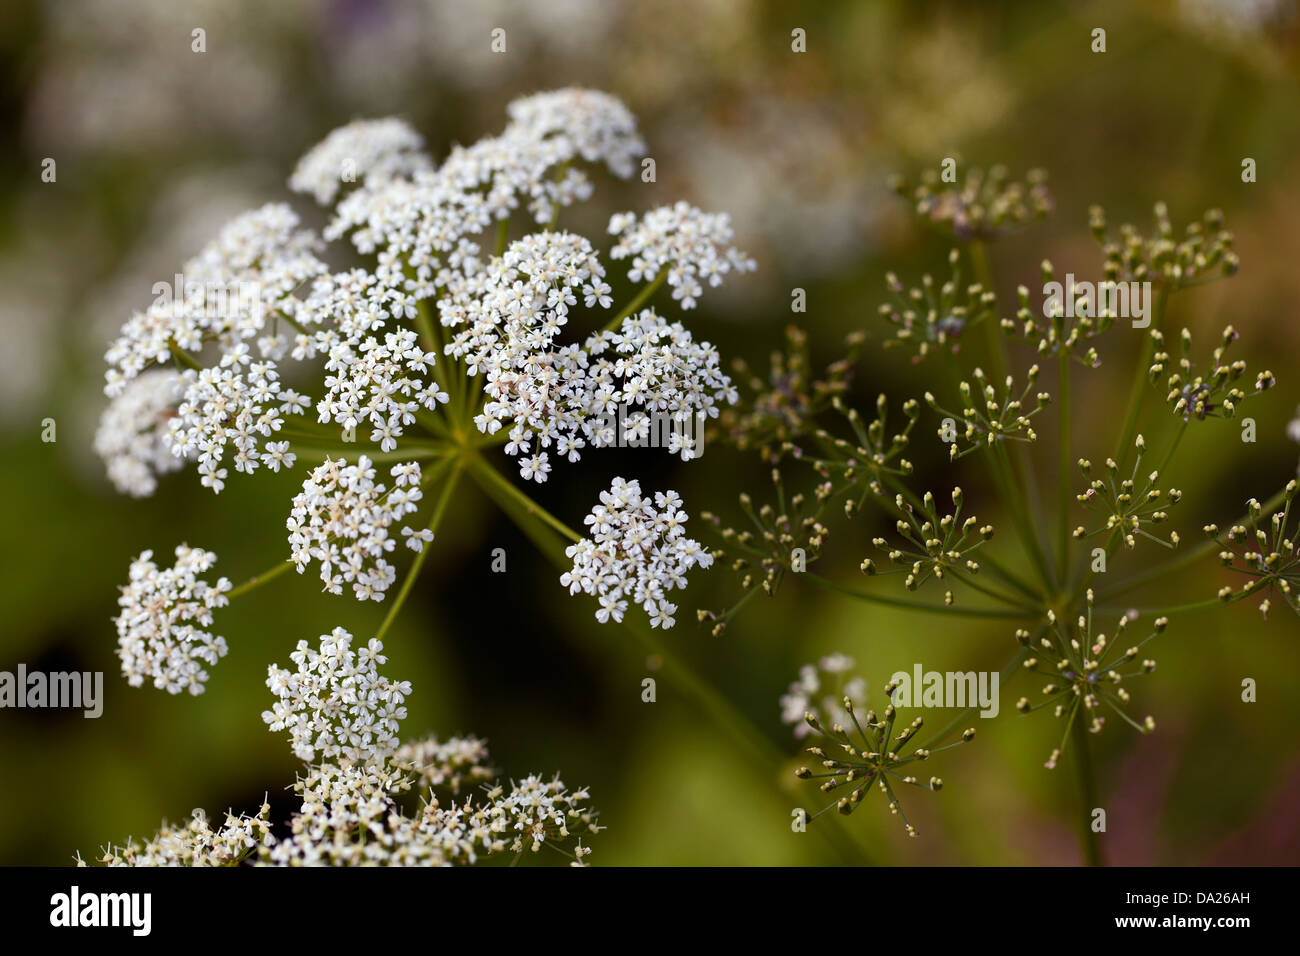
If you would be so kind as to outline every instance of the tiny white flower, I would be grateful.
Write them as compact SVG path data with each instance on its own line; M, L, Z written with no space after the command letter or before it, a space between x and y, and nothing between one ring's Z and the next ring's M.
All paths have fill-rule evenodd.
M693 565L708 566L699 543L685 537L686 514L679 509L680 500L675 492L660 493L653 500L641 496L639 482L614 478L609 490L601 493L600 502L584 520L591 535L566 548L566 555L573 560L573 567L562 575L560 581L573 595L581 591L598 598L599 607L595 613L598 622L621 621L630 601L644 609L653 627L672 628L678 606L666 600L666 593L685 586L687 572Z

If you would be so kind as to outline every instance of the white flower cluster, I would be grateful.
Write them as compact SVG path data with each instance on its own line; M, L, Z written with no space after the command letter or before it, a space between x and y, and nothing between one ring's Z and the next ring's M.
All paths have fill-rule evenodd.
M573 567L559 579L572 595L581 592L597 597L600 605L595 615L599 622L622 621L630 599L645 610L652 627L670 628L675 622L676 606L665 599L668 591L684 587L688 570L695 565L706 568L713 563L713 555L694 540L685 537L686 513L680 509L681 500L675 491L657 492L653 499L642 497L639 482L615 478L609 490L600 493L600 502L584 520L593 535L566 548L566 555L573 560Z
M653 424L650 415L662 416L673 424L684 424L699 416L718 418L720 403L735 404L739 396L729 377L721 371L718 351L708 342L696 343L691 334L678 321L671 324L648 309L628 318L616 329L589 338L585 347L591 361L585 372L586 398L583 410L588 417L598 414L611 416L620 405L645 409L626 426L643 441ZM697 442L690 430L674 427L668 436L668 451L688 461L697 455ZM597 443L609 444L611 436L593 435ZM611 358L604 357L607 351L614 353Z
M512 784L508 794L499 786L488 792L492 816L498 819L503 818L517 835L510 849L519 853L525 848L537 853L552 835L568 837L570 823L585 817L585 811L578 805L589 799L589 792L583 788L570 793L558 776L547 781L536 775L532 775ZM576 852L578 863L589 851L579 847Z
M160 402L162 396L137 388L127 395L126 388L153 364L170 362L175 349L185 353L192 364L210 343L219 350L214 364L180 373L181 396L165 433L165 449L180 461L198 460L202 484L220 492L228 472L222 466L227 444L233 444L235 470L250 474L262 463L275 470L293 464L285 442L260 445L282 427L283 415L302 413L310 400L281 385L276 361L285 351L284 337L273 329L268 333L268 317L292 314L298 287L328 271L316 255L321 241L309 231L298 229L298 217L284 204L270 204L236 218L177 275L178 295L166 289L147 310L131 316L108 351L105 392L114 400L104 415L102 454L135 494L151 494L155 484L120 452L125 423L148 412L142 405ZM263 361L253 362L247 341L255 339Z
M799 678L791 684L787 693L781 697L782 723L793 725L795 738L800 739L812 732L804 716L809 713L826 725L850 726L851 718L843 706L843 698L848 697L857 709L865 706L867 695L866 681L860 676L848 676L855 666L854 659L839 652L821 658L817 664L808 664L800 668Z
M165 438L169 420L173 417L184 390L180 374L170 369L150 369L128 383L118 397L109 403L102 415L94 439L94 451L106 462L108 478L118 491L136 497L146 497L153 494L157 486L156 476L180 470L184 460L173 455Z
M164 449L179 460L196 460L202 484L220 493L230 472L293 466L288 442L271 440L312 401L282 384L278 362L324 359L324 393L314 405L320 424L337 424L348 438L361 426L384 452L395 451L409 426L450 399L434 371L444 365L412 325L433 298L442 324L454 331L445 351L485 378L486 402L475 420L484 433L509 427L507 453L518 457L524 478L545 482L553 453L574 462L593 439L593 418L629 405L685 422L696 412L715 417L718 403L736 398L708 343L696 345L684 328L645 313L580 345L556 343L572 306L609 308L612 298L604 267L586 238L549 229L517 240L500 256L483 261L475 237L522 206L548 226L557 208L588 197L592 188L583 164L603 164L617 176L631 176L645 148L630 112L615 97L570 87L513 101L503 133L454 150L439 167L427 158L420 135L399 118L356 121L335 131L301 158L290 187L337 206L325 238L348 236L359 251L377 258L377 266L333 273L318 256L322 243L285 204L270 204L235 219L183 269L184 292L131 317L108 352L107 393L113 398L152 364L177 360L193 366L180 374L181 395L164 434ZM753 269L753 261L728 246L732 233L727 218L680 203L637 218L629 214L612 219L616 257L632 256L633 280L664 274L684 308L694 306L706 277L715 286L728 271ZM158 451L130 438L128 422L147 416L135 393L107 413L102 446L119 486L144 495L156 487L149 473L164 470ZM686 459L695 454L692 441L673 428L668 447ZM588 362L613 347L617 360ZM650 420L636 418L631 427L646 431ZM342 182L357 184L339 200Z
M558 777L546 782L533 775L506 788L493 786L482 801L467 800L444 805L432 795L414 816L405 815L397 798L411 787L411 779L391 762L364 767L340 767L329 764L311 767L297 785L303 804L290 822L291 835L262 851L262 861L275 865L340 866L438 866L475 863L483 855L539 849L549 842L558 842L577 832L598 832L594 814L582 805L590 797L586 790L570 792ZM574 861L580 865L590 851L578 842L573 851Z
M328 270L316 255L321 243L313 233L298 228L298 216L285 204L270 204L236 218L221 231L217 238L183 266L180 274L183 281L182 295L161 294L149 308L130 317L107 352L106 395L117 396L129 381L151 364L170 362L172 345L195 355L212 340L224 351L262 334L268 317L281 306L301 284Z
M152 551L146 550L131 563L128 582L117 602L122 609L115 621L118 634L118 652L124 675L132 687L141 687L147 678L157 687L175 695L185 690L195 695L202 693L208 674L203 665L213 665L228 652L225 640L204 630L212 625L212 610L227 605L227 594L233 586L224 576L213 586L196 577L214 567L216 554L182 544L175 549L176 565L163 571L152 561Z
M400 273L403 256L420 280L415 287L422 299L432 294L439 255L459 249L465 254L461 241L504 219L524 203L538 223L548 223L557 208L591 196L591 180L574 162L604 163L616 176L628 177L646 148L636 132L635 120L619 100L596 91L571 88L532 95L509 105L511 121L502 133L453 150L440 167L370 188L359 188L340 201L325 234L328 239L350 234L353 242L363 254L379 252L381 273Z
M297 192L311 194L318 203L324 205L331 203L344 183L358 182L369 188L431 168L430 160L424 152L423 137L405 121L395 117L359 120L334 130L320 143L303 156L289 181L290 188Z
M535 94L515 100L506 108L512 122L507 135L544 140L561 145L565 163L580 158L590 163L605 163L617 177L629 178L646 148L637 132L635 118L619 100L602 92L577 88L568 88Z
M255 851L274 842L270 832L269 805L264 802L256 815L236 817L228 813L225 822L215 831L202 809L194 809L190 823L182 828L166 824L148 841L129 840L127 844L106 846L97 862L110 867L222 867L236 865Z
M471 277L439 304L443 326L458 329L446 347L447 354L464 360L471 375L484 374L487 400L475 421L480 431L493 435L507 422L512 422L506 453L521 457L520 475L542 482L550 471L548 450L555 443L558 453L575 461L584 442L580 436L585 355L572 346L556 350L552 346L580 292L587 307L610 304L602 266L586 238L567 233L543 232L516 241L480 275Z
M282 428L284 415L304 412L310 400L281 384L274 361L253 362L245 344L240 343L222 356L218 366L200 370L186 369L181 376L185 394L168 426L165 442L173 456L197 460L202 485L220 493L228 473L221 465L228 445L234 445L234 465L237 472L252 474L261 463L274 471L292 466L296 456L288 452L288 442L264 442Z
M389 527L404 516L416 512L422 498L420 465L416 462L398 463L389 470L394 480L391 491L385 484L375 482L376 471L370 459L362 454L355 465L348 465L346 459L328 460L313 470L304 482L302 491L294 497L287 525L292 560L301 574L313 560L319 562L322 583L331 594L342 594L344 583L351 583L357 599L381 601L395 577L395 568L383 557L395 547L395 540L389 536ZM409 547L417 551L434 538L429 529L402 528Z
M328 343L326 394L317 404L319 422L334 421L348 431L367 421L371 427L370 440L379 443L384 452L394 450L406 426L416 421L416 415L421 408L431 411L450 397L428 373L437 356L423 350L415 332L409 328L384 333L382 340L372 335L358 342L339 337ZM321 335L322 340L335 332Z
M249 859L261 865L414 866L472 864L488 854L533 852L577 838L570 854L575 865L582 865L590 850L582 845L581 836L599 832L596 813L586 807L587 789L569 790L558 776L548 780L534 774L507 786L496 781L485 742L475 737L415 740L399 747L396 738L411 685L381 676L377 667L387 662L378 639L353 652L351 635L341 627L319 639L319 648L301 640L292 656L296 671L269 666L266 684L277 700L262 716L272 731L288 730L295 755L309 764L294 786L302 802L289 821L289 835L281 840L272 833L266 804L252 817L227 816L226 823L215 832L200 809L186 829L164 826L152 840L105 848L97 862L121 866L172 866L234 865ZM409 815L401 800L417 786L422 798L415 813ZM459 799L460 790L478 784L484 796ZM450 798L445 806L437 794Z
M480 430L491 435L508 423L510 430L506 453L520 457L520 474L526 479L544 482L551 471L550 450L574 463L589 442L609 442L600 420L615 417L621 405L642 408L681 424L698 414L716 418L720 402L734 403L738 397L711 344L697 343L679 323L670 324L648 309L625 319L620 328L591 335L582 346L556 347L556 340L580 294L586 308L610 304L604 269L587 239L566 232L543 232L520 239L478 273L467 274L439 303L441 323L455 332L445 352L466 362L470 375L484 374L487 400L475 421ZM669 437L669 450L690 459L695 443L676 428ZM648 419L643 416L637 428L648 429Z
M755 261L729 244L734 237L728 214L707 214L683 200L673 205L655 208L638 220L633 212L617 214L610 218L608 233L621 237L610 253L615 260L632 257L629 278L635 282L650 282L664 271L674 299L685 309L694 308L703 292L703 280L713 287L721 285L724 276L733 271L743 273L757 269Z
M356 652L351 649L352 635L342 628L335 628L330 635L321 635L318 648L301 639L290 658L298 667L293 671L270 665L266 685L279 700L261 715L272 731L288 730L295 755L309 763L317 759L338 760L345 764L375 765L396 750L399 722L406 717L404 702L411 689L409 682L395 682L378 674L377 666L386 662L382 643L374 638Z
M491 780L496 775L491 767L486 742L476 737L454 737L442 742L432 736L403 744L393 755L393 763L415 772L423 790L444 787L453 794L458 794L464 786Z

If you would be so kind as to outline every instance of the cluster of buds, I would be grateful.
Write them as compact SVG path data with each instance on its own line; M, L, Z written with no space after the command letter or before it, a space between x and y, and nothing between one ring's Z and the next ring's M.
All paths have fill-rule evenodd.
M1297 481L1293 479L1285 487L1285 508L1265 519L1263 506L1254 498L1247 501L1249 526L1235 525L1222 537L1217 525L1207 525L1204 532L1224 549L1218 554L1224 567L1248 577L1246 582L1238 591L1226 585L1217 593L1224 602L1262 591L1266 594L1259 606L1260 613L1267 619L1274 593L1280 594L1284 602L1300 615L1300 601L1297 596L1300 586L1300 545L1289 525L1290 511L1297 492Z
M1155 204L1156 233L1148 237L1131 224L1121 225L1118 237L1109 236L1105 212L1099 205L1090 208L1090 228L1095 239L1103 246L1105 277L1111 281L1151 281L1166 293L1212 281L1218 278L1235 274L1240 263L1232 248L1234 236L1223 228L1223 213L1218 210L1208 210L1199 222L1188 224L1181 240L1176 238L1165 203Z
M821 779L819 789L826 794L848 791L814 815L813 820L834 805L841 814L851 814L871 787L876 786L885 794L890 812L901 817L909 836L916 836L916 831L903 812L894 787L899 784L935 791L942 789L943 781L935 775L922 782L908 765L927 760L933 754L970 741L976 736L973 728L965 729L958 741L934 749L916 748L909 754L903 755L923 725L923 718L917 717L895 735L896 711L892 703L879 715L871 709L859 720L852 700L846 696L842 703L852 725L852 731L835 722L828 728L811 711L804 716L808 726L824 739L824 743L807 748L806 752L819 759L821 772L805 766L794 771L799 779ZM897 685L890 683L885 686L885 697L891 697Z
M877 397L875 418L865 426L861 415L856 409L846 407L838 398L833 401L833 408L845 418L853 432L852 440L833 435L824 429L817 430L813 436L818 447L814 452L801 446L787 445L784 450L795 459L808 462L823 479L840 484L844 490L858 489L857 495L846 497L844 505L846 517L852 517L861 509L867 494L883 495L882 482L890 482L911 475L914 469L912 462L901 456L910 443L910 435L919 417L919 404L914 400L906 401L901 409L906 421L901 430L890 434L887 428L888 400L884 393Z
M793 325L786 329L787 351L773 351L766 379L754 372L742 358L732 363L736 381L746 381L754 398L736 407L723 410L718 420L718 432L742 451L757 447L764 461L773 462L779 457L775 449L810 432L818 415L827 409L835 399L848 391L852 371L866 336L856 332L846 339L847 354L829 365L820 379L812 375L806 333Z
M961 183L947 183L936 170L927 170L916 185L910 185L903 177L891 177L890 185L899 195L913 203L916 213L923 221L961 241L989 241L1016 231L1032 222L1045 218L1053 210L1053 200L1046 186L1047 172L1037 169L1028 171L1025 182L1012 181L1005 166L997 165L988 169L968 168Z
M891 547L884 537L873 538L873 545L887 551L887 559L891 564L903 566L890 573L906 573L905 588L915 590L932 578L943 581L947 573L960 579L961 569L974 574L979 572L979 564L968 555L991 538L994 530L990 524L981 526L974 515L961 521L963 496L961 488L954 488L951 496L955 511L940 517L932 493L926 492L918 508L914 508L901 493L895 497L895 505L904 517L896 522L897 531L905 542L902 547ZM869 575L881 573L872 560L866 558L861 565L862 572ZM949 589L945 594L945 605L953 604L953 593Z
M1044 676L1049 680L1042 688L1042 701L1036 704L1023 697L1018 700L1017 708L1022 714L1050 707L1055 716L1064 719L1066 726L1059 746L1054 748L1045 764L1048 769L1055 769L1075 720L1087 721L1087 731L1096 734L1103 729L1107 718L1103 705L1141 733L1151 733L1155 728L1154 718L1147 716L1140 724L1125 711L1131 697L1122 684L1126 678L1155 671L1156 663L1153 659L1138 660L1141 648L1167 628L1168 620L1164 617L1154 620L1151 633L1137 643L1118 653L1128 628L1137 618L1136 612L1130 610L1120 617L1113 637L1093 632L1093 591L1086 592L1086 613L1079 616L1073 629L1061 627L1054 611L1048 611L1049 631L1036 638L1023 628L1016 632L1016 638L1031 654L1022 664L1026 671Z
M1052 397L1046 392L1036 392L1033 409L1026 411L1026 403L1039 377L1039 367L1035 364L1026 372L1026 384L1017 396L1014 392L1014 379L1007 375L1001 394L978 367L972 374L973 382L961 381L959 388L964 408L959 414L939 405L933 393L926 392L925 399L928 405L945 419L938 431L940 439L950 444L950 459L954 461L984 447L1008 440L1032 442L1038 439L1030 420L1050 403ZM963 447L958 438L964 439L967 444Z
M1022 285L1018 287L1018 308L1015 319L1003 318L1000 325L1004 333L1035 348L1041 356L1055 357L1064 352L1090 369L1101 365L1099 354L1090 341L1105 332L1114 324L1115 318L1104 298L1094 308L1083 291L1074 291L1073 309L1044 307L1041 315L1033 306L1030 290ZM1040 263L1044 286L1054 281L1054 267L1049 260Z
M1226 350L1240 336L1231 324L1224 330L1212 355L1209 370L1201 374L1196 373L1188 356L1191 349L1191 332L1184 327L1180 337L1181 354L1176 371L1168 375L1166 401L1174 413L1185 421L1210 417L1233 418L1238 405L1247 398L1261 394L1277 384L1272 371L1266 370L1257 374L1253 392L1246 393L1234 384L1246 374L1246 363L1240 360L1227 364L1224 360ZM1171 356L1163 350L1164 336L1154 328L1151 333L1157 347L1148 375L1152 384L1159 385L1169 368Z
M960 338L969 327L992 319L995 314L996 295L977 283L963 287L961 283L960 256L958 249L953 249L948 256L952 276L939 285L929 273L922 277L920 286L907 289L893 272L886 274L886 286L895 301L879 305L879 312L895 329L894 338L885 342L885 347L905 347L914 350L913 362L919 362L934 350L947 350L955 354L960 349Z
M1102 534L1118 534L1127 548L1133 549L1139 535L1166 547L1177 547L1180 542L1178 532L1170 532L1167 541L1150 533L1145 528L1163 523L1169 517L1164 508L1180 503L1182 492L1176 489L1163 490L1157 487L1159 472L1154 470L1146 476L1140 488L1137 483L1141 461L1146 449L1145 437L1138 435L1135 442L1136 456L1131 474L1128 478L1119 478L1119 465L1112 459L1106 459L1107 478L1092 479L1092 463L1086 459L1079 459L1079 467L1085 479L1091 479L1087 490L1076 497L1080 503L1107 516L1104 525L1090 531L1081 525L1072 532L1076 539Z

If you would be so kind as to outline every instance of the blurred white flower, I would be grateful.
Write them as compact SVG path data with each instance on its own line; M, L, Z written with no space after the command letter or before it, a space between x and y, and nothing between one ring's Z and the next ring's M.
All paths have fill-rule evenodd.
M171 362L173 346L194 355L214 341L224 354L262 335L266 322L302 284L327 270L315 254L321 243L313 233L298 229L298 216L285 204L269 204L233 219L197 256L185 263L179 275L184 287L164 290L145 311L136 313L127 321L104 357L110 367L106 375L105 393L112 398L150 364Z
M303 156L289 181L291 190L310 194L321 206L331 203L344 183L358 182L369 188L431 167L431 162L425 153L423 137L402 119L390 118L355 121L333 131L320 143Z
M170 368L149 369L132 381L105 409L94 437L94 449L106 464L108 478L118 491L136 497L148 497L156 490L157 476L179 470L184 464L183 459L173 454L167 440L168 425L185 390L180 374Z
M852 718L842 705L846 696L853 702L855 709L865 706L867 695L866 681L860 676L847 676L855 666L854 659L839 652L822 657L817 664L808 664L800 668L798 679L791 684L787 693L781 697L782 722L793 726L795 739L801 739L813 730L804 719L809 712L823 724L849 726Z

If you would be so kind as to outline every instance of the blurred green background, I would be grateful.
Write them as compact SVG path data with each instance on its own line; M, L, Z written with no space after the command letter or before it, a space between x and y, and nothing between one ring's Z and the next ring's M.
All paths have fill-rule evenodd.
M1251 405L1260 441L1242 445L1237 424L1211 421L1190 431L1171 476L1187 497L1174 518L1188 543L1204 522L1235 519L1247 497L1267 498L1295 473L1300 450L1284 434L1300 399L1300 269L1300 34L1291 2L960 3L695 0L662 3L255 0L59 2L0 7L0 114L6 132L0 179L0 555L0 669L104 670L106 702L101 720L53 711L0 711L0 864L57 864L202 808L253 808L267 791L282 809L296 766L284 740L263 728L265 666L337 624L367 635L385 609L319 594L313 575L280 580L217 615L231 649L198 699L129 688L118 675L112 616L132 556L186 542L218 553L217 572L239 582L286 554L283 521L302 472L235 479L215 498L187 472L166 478L152 500L115 496L89 446L102 407L102 353L117 326L233 213L288 194L283 184L299 155L336 126L358 116L405 115L426 135L433 155L501 128L508 100L535 90L581 83L619 95L637 115L659 170L655 185L609 183L567 223L599 226L610 212L684 199L728 213L760 272L708 294L689 327L762 369L789 321L790 288L805 287L815 367L835 359L845 333L865 328L872 338L854 387L863 407L885 390L895 405L923 393L933 370L877 348L883 272L942 274L947 243L921 230L884 184L887 173L936 167L943 157L1050 171L1056 214L991 250L1003 304L1037 280L1039 260L1093 278L1100 258L1087 232L1087 206L1104 203L1112 221L1149 225L1152 203L1164 198L1178 227L1211 205L1224 208L1243 264L1239 276L1175 298L1168 321L1209 337L1231 321L1243 334L1238 357L1277 373L1280 387ZM798 751L776 703L802 665L836 649L855 656L874 696L895 669L999 669L1012 652L1011 625L904 616L788 581L776 600L755 602L721 638L695 624L693 610L733 602L738 585L725 569L694 577L669 640L789 760L753 760L665 677L656 704L641 703L641 679L656 672L626 631L594 622L590 600L567 598L550 564L469 484L389 642L387 673L414 683L407 733L481 734L507 775L560 770L570 784L589 784L607 830L594 843L593 864L1075 863L1073 768L1041 768L1060 731L1048 714L1016 719L1017 682L1003 688L1003 717L980 723L976 744L942 756L943 793L907 795L914 841L873 794L845 825L792 834L789 813L815 797L789 774ZM1161 670L1134 686L1135 711L1155 714L1160 730L1142 739L1115 725L1095 740L1109 860L1118 863L1280 863L1300 858L1300 685L1296 668L1300 622L1278 603L1267 623L1247 603L1180 619L1152 650ZM574 526L615 473L681 491L690 510L732 514L739 490L767 493L766 468L715 444L691 467L650 451L607 453L558 470L536 497ZM1101 370L1075 377L1076 454L1104 457L1123 407L1137 339L1110 335ZM880 522L872 514L835 530L822 572L851 582ZM1189 573L1132 595L1144 607L1210 597L1223 582L1212 557ZM913 454L937 492L958 481L982 520L1001 519L977 473L947 472L940 447ZM1043 427L1039 479L1054 484L1054 427ZM1142 426L1149 439L1167 435L1173 421L1157 407ZM1144 568L1153 548L1114 560L1112 575ZM489 54L488 32L507 28L508 54ZM1240 702L1241 678L1259 681L1259 703ZM489 573L494 547L507 549L508 574ZM1092 28L1107 29L1107 53L1089 51ZM792 28L807 30L808 53L790 52ZM1245 156L1258 161L1258 183L1240 182ZM57 443L41 443L41 420L57 419ZM57 159L57 183L40 182L43 158ZM193 28L207 30L207 53L190 52Z

